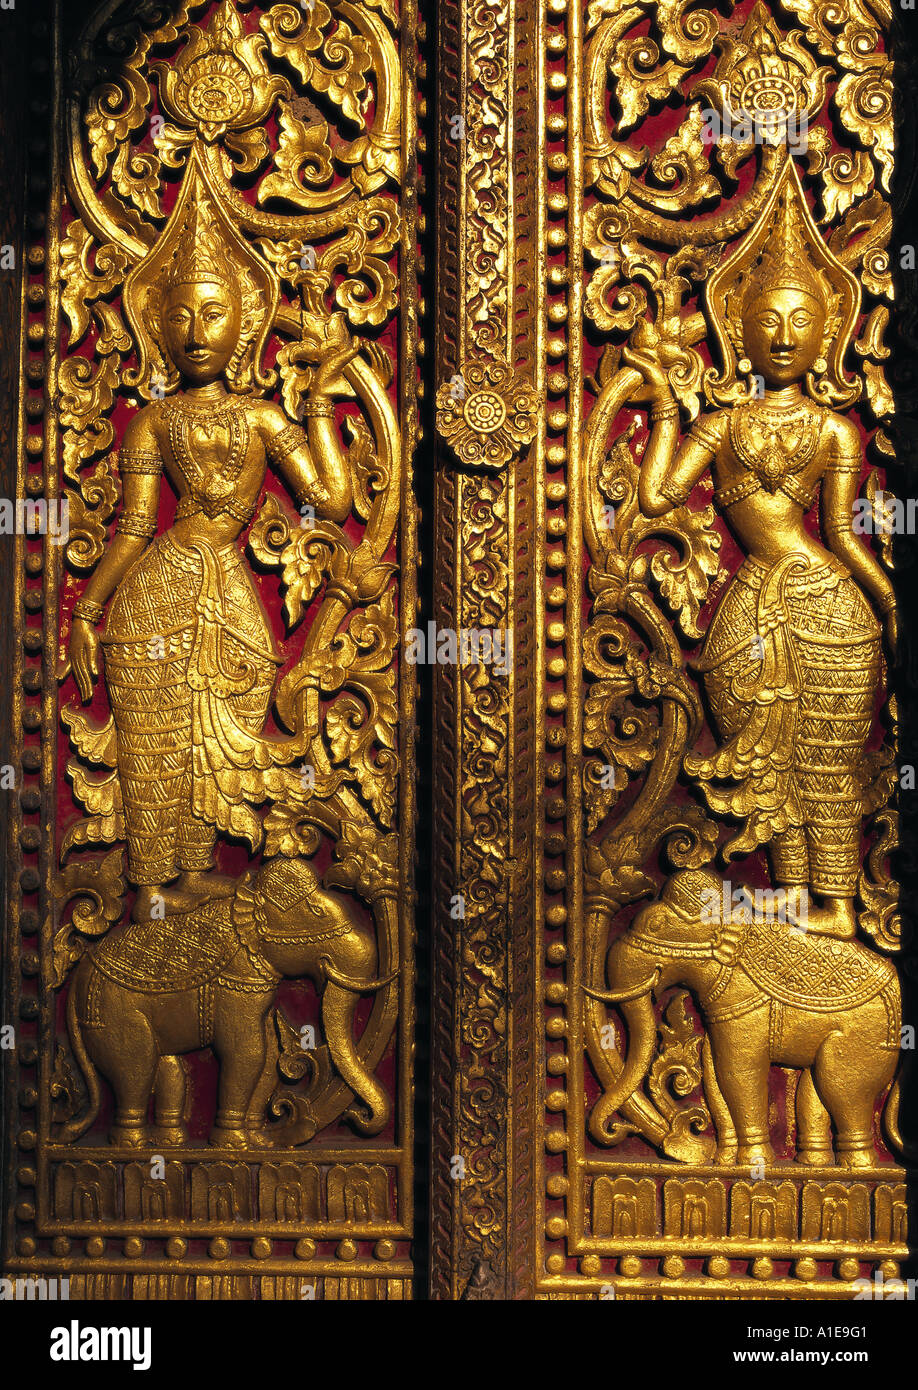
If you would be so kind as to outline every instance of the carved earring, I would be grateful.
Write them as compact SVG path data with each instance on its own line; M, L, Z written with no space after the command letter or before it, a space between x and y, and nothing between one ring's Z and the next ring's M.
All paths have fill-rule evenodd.
M828 364L826 358L822 356L818 356L813 363L813 371L819 375L824 374L828 368Z
M750 360L744 356L745 357L740 358L737 365L739 373L744 374L750 373L752 369L752 365Z

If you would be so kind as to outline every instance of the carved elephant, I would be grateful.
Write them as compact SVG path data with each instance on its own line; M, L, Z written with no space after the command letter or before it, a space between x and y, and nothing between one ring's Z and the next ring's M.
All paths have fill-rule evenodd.
M72 1048L85 1075L90 1097L89 1112L63 1127L64 1142L78 1138L96 1120L101 1100L100 1071L114 1090L116 1108L109 1141L135 1147L147 1144L147 1116L153 1093L156 1143L182 1143L185 1078L180 1056L210 1045L219 1060L218 1103L210 1143L243 1149L270 1145L261 1125L278 1056L272 1009L276 987L281 978L312 978L320 990L322 1029L334 1066L369 1113L356 1121L363 1134L378 1134L389 1120L390 1098L360 1060L352 1032L358 998L388 982L375 979L377 954L374 936L361 925L345 900L322 889L312 868L304 860L278 858L238 882L233 898L215 898L184 914L120 926L82 959L74 976L66 1007Z
M594 997L618 1006L627 1026L628 1040L620 1076L594 1109L589 1126L595 1139L608 1143L607 1123L642 1085L654 1058L657 1036L653 997L672 985L686 986L697 1003L707 1033L702 1052L703 1084L717 1134L716 1163L749 1165L774 1160L768 1126L768 1069L774 1064L802 1070L796 1093L798 1163L833 1164L832 1127L838 1160L847 1167L874 1165L873 1120L875 1103L893 1080L900 1046L900 990L895 970L888 961L855 942L814 935L762 912L724 913L711 906L724 900L722 881L707 869L678 872L667 881L659 900L641 910L628 930L610 945L607 957L608 992L588 991ZM898 1148L901 1144L896 1128L897 1084L887 1114L887 1131Z

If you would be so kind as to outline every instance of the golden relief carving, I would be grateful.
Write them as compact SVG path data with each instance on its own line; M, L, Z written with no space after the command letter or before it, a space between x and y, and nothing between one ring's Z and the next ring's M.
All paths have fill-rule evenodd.
M127 1230L95 1182L57 1200L43 1237L69 1241L92 1212L98 1237L167 1240L166 1257L185 1256L180 1230L214 1237L210 1256L224 1259L225 1223L246 1222L264 1276L301 1298L295 1261L309 1259L318 1278L355 1259L350 1280L331 1280L329 1297L402 1296L410 1231L411 773L412 682L395 662L404 613L414 613L411 524L404 526L415 428L404 365L415 356L412 268L399 260L410 239L416 188L400 189L414 134L405 110L412 20L382 6L217 3L137 7L136 18L113 28L114 5L101 5L83 40L86 81L71 102L59 268L66 348L57 369L64 482L70 509L58 675L74 808L60 827L50 977L66 995L68 1047L57 1049L55 1107L37 1139L42 1173L109 1171L127 1194L131 1153L168 1149L180 1182L162 1210L138 1212ZM191 1132L184 1057L207 1047L216 1055L216 1094L206 1128L232 1187L264 1150L281 1150L293 1184L313 1183L318 1169L297 1150L320 1137L338 1187L283 1211L214 1197L221 1180ZM251 1265L244 1259L227 1272L250 1292ZM31 1235L19 1253L49 1262ZM315 1024L297 1020L314 994ZM271 1251L272 1232L296 1242Z
M892 398L883 380L889 310L890 57L875 17L858 5L819 15L795 5L790 23L760 4L738 7L730 20L676 3L653 6L649 34L638 10L598 5L558 18L566 80L547 81L548 259L547 321L566 329L567 411L547 416L547 536L561 535L560 505L567 497L566 591L547 588L546 749L565 748L567 800L547 804L545 1027L550 1088L544 1125L548 1291L591 1290L611 1278L623 1297L700 1296L711 1277L748 1296L826 1295L817 1259L837 1259L836 1280L855 1278L858 1259L901 1259L905 1250L879 1213L900 1189L904 1146L898 1122L901 1004L896 959L902 931L888 858L896 843L895 704L887 690L898 634L889 545L855 525L864 501L892 494L878 469L893 463ZM820 1250L805 1247L812 1193L827 1193L831 1170L864 1173L863 1199L877 1215ZM753 1245L748 1205L776 1200L783 1212L767 1257ZM695 1216L669 1217L676 1190L690 1192ZM563 289L583 245L586 282ZM852 145L839 148L825 113L831 107ZM581 633L579 545L586 563ZM722 1254L751 1262L739 1277ZM860 1194L836 1184L843 1205Z
M440 387L437 394L437 423L440 434L464 464L494 470L501 468L525 445L531 442L535 432L536 398L531 386L521 380L505 362L471 362L450 382Z
M437 156L441 190L450 203L442 217L437 301L436 428L447 449L437 480L438 553L434 612L440 627L516 635L515 600L531 579L530 537L516 537L517 468L529 442L538 437L539 391L520 351L518 305L513 285L526 252L534 249L533 233L523 238L514 222L521 177L514 182L514 25L513 8L502 1L472 5L460 17L445 6L437 16L441 78L450 80ZM509 922L517 903L527 851L524 833L513 823L514 751L511 736L514 675L507 665L470 661L436 671L438 699L436 763L437 877L433 934L438 934L434 997L454 975L455 995L448 1013L432 1025L438 1042L432 1078L440 1096L434 1127L445 1148L431 1166L433 1283L439 1295L472 1299L501 1297L505 1214L509 1207L509 1138L501 1110L507 1094ZM439 909L458 895L464 906L461 920L449 920ZM532 667L526 648L514 647L513 668ZM450 1178L452 1156L462 1159L465 1175L459 1183ZM520 582L515 573L517 559L528 574ZM447 57L455 48L456 68Z
M712 756L689 755L684 763L711 810L742 823L725 848L725 858L768 844L772 851L774 885L786 889L788 917L800 917L801 887L826 903L804 909L807 930L853 938L862 810L861 771L880 673L879 628L861 591L872 597L894 637L894 594L888 577L853 531L853 506L861 469L861 438L845 418L814 401L849 400L857 387L845 380L842 365L859 303L856 281L828 256L808 268L819 236L807 212L791 162L748 240L708 282L706 303L720 331L726 371L706 383L712 399L730 402L725 410L699 416L684 446L678 450L678 406L664 371L649 353L625 349L622 360L646 376L647 386L630 397L650 395L653 427L641 470L638 501L645 516L663 516L678 508L708 467L713 473L715 506L725 517L748 559L717 604L697 665L723 744ZM802 524L821 482L821 539L812 538ZM741 400L737 372L747 372L764 385L758 400L753 385Z
M495 471L504 468L535 437L537 400L531 379L517 369L513 330L514 212L511 190L513 160L512 131L513 79L511 39L514 22L510 5L475 5L466 18L460 52L460 87L456 109L445 111L450 141L458 151L463 219L453 254L461 284L461 305L456 342L451 349L450 374L437 390L436 430L463 465Z
M368 1118L357 1117L364 1133L379 1133L389 1116L389 1098L355 1055L352 1038L355 1000L389 982L373 979L377 953L373 939L342 900L322 890L316 875L306 861L281 857L269 862L229 897L210 897L196 908L158 922L140 918L102 941L79 965L68 1000L68 1021L72 1046L89 1084L92 1109L64 1126L59 1138L69 1142L83 1135L95 1118L100 1102L99 1071L114 1088L117 1103L110 1142L139 1149L150 1146L146 1120L151 1094L155 1094L154 1141L165 1146L187 1144L185 1078L180 1058L184 1052L211 1045L220 1062L219 1100L210 1143L243 1150L272 1147L272 1139L255 1123L270 1101L279 1061L279 1038L271 1014L277 984L285 977L311 977L322 990L322 1031L335 1067L368 1109ZM295 1124L284 1133L285 1145L306 1142L330 1119L327 1105L298 1104Z
M892 353L893 42L876 3L695 4L554 0L533 7L445 1L438 12L438 260L433 415L441 444L434 488L434 627L501 633L513 662L464 661L435 671L429 1270L434 1297L849 1299L864 1272L892 1279L907 1256L906 1142L899 1119L904 930L892 860L898 848L895 548L879 522L901 463ZM12 1274L65 1272L77 1297L404 1298L412 1289L415 679L400 645L418 615L414 410L425 385L415 275L421 269L414 11L385 0L255 4L253 0L105 1L83 35L52 180L48 241L32 249L25 303L47 306L47 362L33 321L23 342L25 415L46 415L45 493L68 501L70 530L60 550L18 537L25 615L42 599L45 629L25 626L13 678L31 775L12 834L30 860L13 894L12 927L37 940L21 957L20 1097Z

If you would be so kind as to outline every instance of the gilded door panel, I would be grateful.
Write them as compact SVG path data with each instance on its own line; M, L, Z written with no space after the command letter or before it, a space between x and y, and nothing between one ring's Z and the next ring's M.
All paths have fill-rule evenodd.
M897 721L910 706L891 661L898 648L895 568L908 517L901 498L909 438L893 303L901 256L891 214L899 143L892 95L907 79L880 7L739 4L726 12L678 3L583 6L552 1L533 14L471 6L445 11L441 45L458 29L457 61L441 75L442 258L456 238L459 273L438 306L438 423L442 446L438 621L458 627L507 625L517 656L509 674L475 663L440 675L439 731L454 758L444 775L438 864L439 958L454 982L436 1004L435 1042L463 1065L434 1099L441 1146L431 1183L442 1298L851 1298L861 1275L895 1278L907 1250L899 1065L915 1034L901 1016L902 923L892 865L908 763L897 751ZM506 596L483 618L492 583Z
M70 1278L70 1297L404 1298L411 1295L414 765L414 676L398 654L415 602L411 458L416 434L415 138L415 25L412 6L221 3L87 5L81 34L53 7L32 34L52 82L48 179L33 178L25 267L17 497L28 507L15 544L11 875L7 958L15 1050L3 1052L17 1106L4 1268Z
M6 214L19 294L18 438L2 529L10 593L11 717L2 767L9 872L2 1053L9 1102L3 1271L70 1279L71 1298L409 1298L415 1289L413 1187L430 1184L421 1255L435 1298L850 1299L861 1276L895 1277L908 1252L900 1061L915 1039L901 1013L914 673L904 655L908 429L908 245L895 220L909 133L894 110L910 79L884 6L617 4L441 4L437 31L435 353L418 342L421 184L415 12L385 3L49 3L14 19L36 85L22 241L15 198ZM430 990L431 1067L415 1070L414 851L429 852L414 800L417 661L433 666ZM431 623L417 624L419 547L412 468L419 405L436 422ZM414 1171L414 1121L430 1089L430 1166Z

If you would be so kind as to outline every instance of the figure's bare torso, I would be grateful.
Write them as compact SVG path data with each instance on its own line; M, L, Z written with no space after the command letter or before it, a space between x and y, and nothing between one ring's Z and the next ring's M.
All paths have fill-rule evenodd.
M145 408L168 476L179 497L179 509L172 533L183 543L203 538L218 546L235 540L246 526L245 513L253 513L266 475L267 443L272 425L276 431L278 407L257 398L228 396L225 401L206 408L190 404L180 395ZM183 504L201 504L191 515L182 516ZM228 504L235 504L232 512L225 509Z
M744 552L771 565L789 553L804 554L815 568L833 560L829 550L805 528L804 521L835 445L839 416L809 401L783 428L778 415L761 418L756 410L741 406L707 416L703 424L718 435L718 444L710 467L717 501Z

